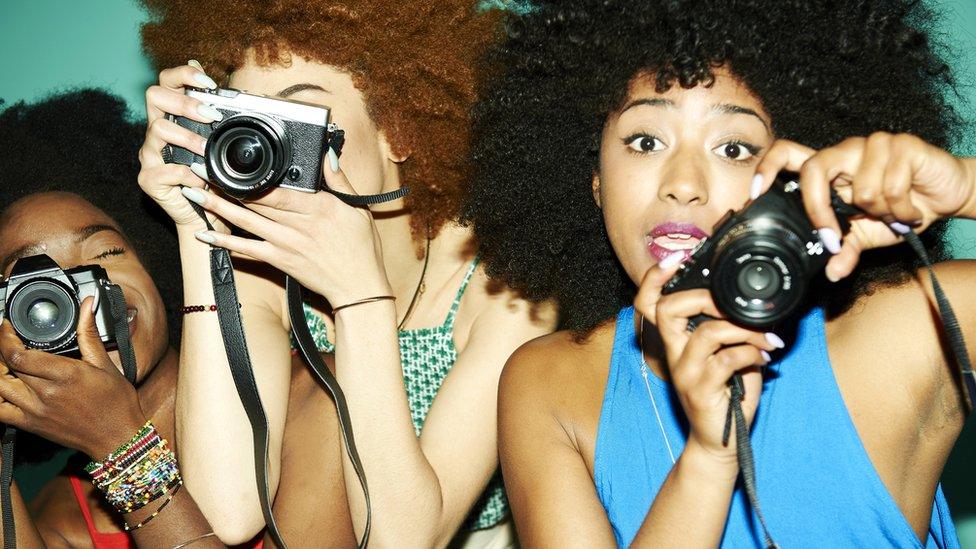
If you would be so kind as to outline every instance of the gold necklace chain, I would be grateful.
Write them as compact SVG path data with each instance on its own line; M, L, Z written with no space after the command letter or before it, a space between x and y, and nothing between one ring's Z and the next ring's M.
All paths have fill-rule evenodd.
M426 240L425 256L421 274L419 281L407 310L403 318L397 325L397 330L400 331L412 315L415 305L426 290L425 278L429 261L431 240L428 232Z

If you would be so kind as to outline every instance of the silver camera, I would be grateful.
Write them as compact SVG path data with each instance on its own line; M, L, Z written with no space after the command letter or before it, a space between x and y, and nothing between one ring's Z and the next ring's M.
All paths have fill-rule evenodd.
M330 109L319 105L269 97L232 89L207 90L187 88L186 95L213 106L223 115L223 120L210 123L202 123L183 117L168 115L168 119L208 139L203 158L181 147L168 145L162 150L165 162L189 165L194 162L204 164L211 183L229 195L238 198L251 198L277 186L308 192L316 192L321 189L322 159L330 146L339 154L344 138L344 132L329 122Z

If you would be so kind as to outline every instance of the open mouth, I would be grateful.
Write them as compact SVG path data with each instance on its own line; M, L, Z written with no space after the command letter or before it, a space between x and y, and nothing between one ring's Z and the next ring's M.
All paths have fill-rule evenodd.
M686 259L691 255L692 251L707 234L694 224L688 223L667 222L657 226L645 236L646 244L649 252L658 262L676 252L683 252Z

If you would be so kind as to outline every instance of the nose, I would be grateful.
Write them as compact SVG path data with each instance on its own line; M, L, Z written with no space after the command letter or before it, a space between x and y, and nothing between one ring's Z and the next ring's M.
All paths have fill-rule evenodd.
M660 200L681 205L703 205L708 203L708 191L705 170L705 159L690 151L678 150L671 158L661 173L661 183L658 190L658 196Z

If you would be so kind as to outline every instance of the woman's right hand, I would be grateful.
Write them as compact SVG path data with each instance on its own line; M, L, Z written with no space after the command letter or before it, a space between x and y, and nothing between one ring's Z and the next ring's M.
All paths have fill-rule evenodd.
M214 89L217 84L204 73L201 66L195 60L186 65L164 70L159 74L159 84L149 87L146 93L147 125L146 138L139 152L141 168L138 178L139 186L168 213L178 226L186 226L194 230L205 230L202 219L192 208L187 200L181 193L181 186L201 188L206 186L206 168L201 164L191 166L164 163L162 149L168 144L184 148L199 155L203 156L206 139L166 118L167 114L186 117L199 122L208 123L220 119L221 115L213 106L205 104L184 94L186 87ZM229 232L226 224L211 216L211 222L220 232Z
M783 346L782 340L774 335L745 329L723 320L707 289L688 290L662 296L661 289L677 270L677 264L670 265L664 260L664 267L655 264L646 274L635 301L635 306L647 322L657 327L663 346L669 374L690 425L690 431L686 449L696 446L731 467L737 467L734 423L728 445L722 443L730 399L729 381L736 372L742 374L745 396L742 406L749 426L753 420L762 389L762 376L758 367L770 363L769 352ZM687 330L689 319L701 313L716 318L701 324L692 333Z

